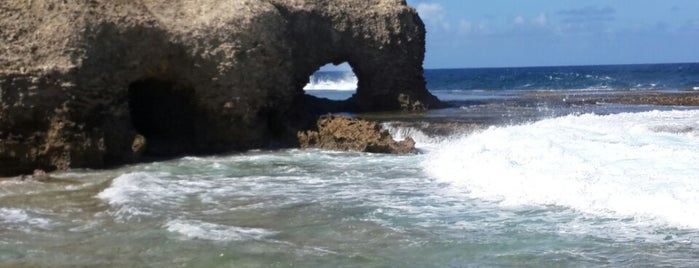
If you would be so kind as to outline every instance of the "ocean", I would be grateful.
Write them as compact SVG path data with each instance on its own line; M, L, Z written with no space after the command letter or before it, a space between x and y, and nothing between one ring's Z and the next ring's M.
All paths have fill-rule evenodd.
M57 179L47 183L6 180L0 182L0 266L98 267L103 266L134 267L271 267L284 266L313 267L412 267L553 266L600 267L641 266L698 267L699 259L699 108L691 106L665 106L598 101L599 97L649 93L678 94L699 93L699 64L425 70L428 89L453 107L421 113L381 113L356 115L379 121L397 138L414 137L419 155L391 155L299 149L261 150L206 157L189 157L104 170L72 170L54 174ZM334 99L345 99L353 94L356 81L351 72L317 72L306 89L308 94Z

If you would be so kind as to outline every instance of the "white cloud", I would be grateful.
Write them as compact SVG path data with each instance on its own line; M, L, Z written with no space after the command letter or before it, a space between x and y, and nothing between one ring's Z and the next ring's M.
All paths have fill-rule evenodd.
M426 23L441 27L447 30L450 28L450 24L446 19L446 13L442 5L438 3L419 3L416 8L416 9L420 16Z
M597 6L589 6L582 8L561 10L557 12L557 15L561 17L562 26L567 32L576 33L600 33L611 32L612 30L610 23L616 20L616 10L609 6L605 6L601 7Z
M486 21L481 21L478 26L478 30L482 32L489 32L489 23Z
M519 15L513 18L513 24L516 26L537 26L542 27L547 25L548 21L546 14L542 13L541 13L535 17L531 18L524 18L526 17Z
M422 3L418 4L416 9L422 18L425 19L443 18L444 16L444 10L441 4L435 3Z
M543 12L533 19L534 24L541 26L545 26L546 25L548 21L547 17Z
M459 32L465 34L471 33L473 30L473 25L471 22L462 19L459 24Z

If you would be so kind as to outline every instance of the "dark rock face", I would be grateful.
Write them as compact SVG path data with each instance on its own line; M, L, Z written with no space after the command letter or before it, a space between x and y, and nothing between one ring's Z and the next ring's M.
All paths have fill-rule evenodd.
M334 110L359 111L400 109L406 97L427 107L439 106L440 102L426 91L422 70L425 27L416 12L401 0L251 0L247 1L217 0L70 1L50 0L40 1L2 0L0 7L0 175L28 174L35 169L52 170L73 167L99 167L183 154L205 154L278 145L294 145L296 132L314 123L313 114ZM304 96L303 88L312 73L326 63L339 63L348 61L359 80L357 93L346 102L330 103Z
M312 131L298 132L299 142L302 148L316 148L332 150L380 153L403 154L415 153L415 142L410 137L400 142L396 142L388 132L387 130L381 128L377 123L343 116L337 116L329 115L318 120L317 125L318 131Z

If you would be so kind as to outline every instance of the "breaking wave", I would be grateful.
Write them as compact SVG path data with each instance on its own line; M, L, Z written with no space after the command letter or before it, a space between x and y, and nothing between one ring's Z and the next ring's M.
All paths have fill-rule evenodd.
M487 130L446 142L432 152L422 164L429 175L438 181L447 183L466 192L469 197L495 202L504 206L550 205L566 207L589 214L680 227L699 228L699 140L699 111L653 111L641 113L629 113L603 116L592 114L554 118L528 124L503 127L492 127Z
M357 77L351 72L319 72L314 75L310 77L310 81L304 88L304 90L326 90L349 91L353 91L357 89L357 85L358 81Z

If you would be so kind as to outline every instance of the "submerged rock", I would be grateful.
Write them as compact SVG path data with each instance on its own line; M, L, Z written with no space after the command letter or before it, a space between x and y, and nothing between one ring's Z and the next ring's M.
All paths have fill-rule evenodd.
M37 169L33 171L31 175L22 175L17 177L16 179L20 181L29 181L44 182L48 182L52 180L53 178L47 173L45 171L40 169Z
M377 123L344 116L339 116L329 115L319 119L317 123L318 131L301 131L297 134L301 148L318 148L332 150L398 154L404 154L415 153L415 141L409 137L402 141L398 142L394 140L388 130L384 129Z
M250 0L246 1L218 0L69 1L55 0L32 1L20 0L2 0L0 4L0 164L0 175L26 174L38 168L45 170L85 167L96 168L182 154L207 154L277 145L288 146L295 143L297 131L313 124L318 113L341 110L353 111L396 110L408 107L437 107L441 103L426 90L422 66L425 44L424 26L417 13L402 0ZM340 103L328 103L306 97L303 88L311 74L327 63L339 63L347 61L358 78L358 90L352 98Z

